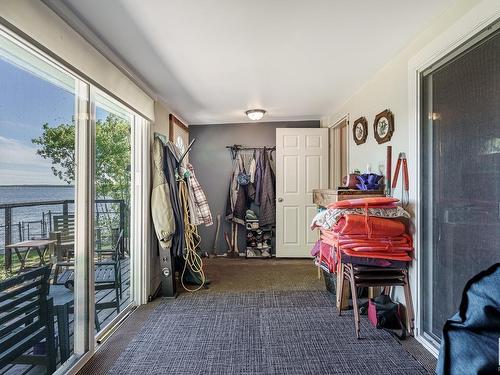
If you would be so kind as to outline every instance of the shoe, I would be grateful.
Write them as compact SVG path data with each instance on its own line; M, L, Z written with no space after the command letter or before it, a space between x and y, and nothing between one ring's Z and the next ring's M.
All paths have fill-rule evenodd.
M253 250L248 248L247 248L246 252L246 256L250 258L250 257L254 257L256 256Z
M246 220L258 220L258 219L254 211L250 210L247 210L246 213L246 217L245 215Z
M264 249L263 249L261 253L261 256L267 258L271 256L268 250Z
M260 249L262 249L263 245L262 246L262 242L258 242L257 244L257 248Z

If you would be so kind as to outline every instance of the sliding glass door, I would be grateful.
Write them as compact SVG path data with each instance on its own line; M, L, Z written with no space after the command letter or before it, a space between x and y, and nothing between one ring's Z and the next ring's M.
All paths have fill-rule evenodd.
M58 369L65 370L90 356L103 338L133 305L144 301L144 266L141 251L144 241L145 194L146 187L132 183L136 180L147 186L148 182L144 176L146 145L149 140L146 120L112 97L56 62L9 31L0 27L0 374L51 373Z
M444 322L457 311L465 284L474 275L500 260L500 34L497 30L466 46L424 73L422 79L422 137L421 152L422 252L421 283L423 301L422 320L424 334L432 341L439 343Z
M80 356L87 352L86 336L88 317L86 306L78 305L74 289L85 290L85 266L80 273L75 265L76 256L76 222L77 148L76 141L79 128L78 120L87 110L84 84L80 84L75 77L36 53L27 49L14 38L0 34L0 289L0 373L21 373L50 372L65 364L75 352ZM11 353L24 354L21 360ZM53 305L52 310L47 307L48 300Z
M95 194L95 216L94 227L96 235L95 248L95 314L96 333L98 333L117 317L132 301L131 253L130 236L132 186L131 182L132 160L132 132L134 116L130 111L102 92L97 91L95 97L95 166L94 170Z

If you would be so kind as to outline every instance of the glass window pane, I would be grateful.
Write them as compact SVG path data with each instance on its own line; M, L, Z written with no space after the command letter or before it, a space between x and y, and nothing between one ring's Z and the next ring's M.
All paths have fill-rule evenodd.
M499 245L500 241L500 34L499 32L427 75L423 81L423 100L422 155L423 253L424 257L423 274L423 330L437 341L441 339L441 331L446 320L457 311L465 284L471 277L500 260Z
M95 226L96 233L95 254L95 294L97 321L96 319L96 332L100 331L131 302L130 231L131 168L131 138L132 114L103 94L96 94L96 123L95 127L96 139L95 191L96 195Z
M33 341L23 347L22 352L26 355L40 354L47 357L53 365L58 367L72 355L74 339L74 296L73 289L75 277L73 266L74 262L75 136L75 79L49 63L37 55L0 34L0 258L0 293L11 292L11 298L0 304L0 318L19 310L18 315L1 326L13 328L0 332L0 351L10 350L13 345L5 345L14 329L22 336L30 322L39 320L46 334L41 339ZM45 315L36 310L22 310L22 305L5 305L18 299L23 282L19 275L28 275L42 285L32 299L41 304L43 312L47 299L51 298L55 307L53 315ZM46 372L45 367L26 364L0 363L0 371L9 373ZM15 320L32 313L32 318L20 323Z

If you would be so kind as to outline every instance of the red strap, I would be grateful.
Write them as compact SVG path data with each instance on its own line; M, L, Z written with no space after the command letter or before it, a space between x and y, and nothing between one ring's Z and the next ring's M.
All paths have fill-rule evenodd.
M396 166L396 168L394 173L394 177L392 185L392 189L396 188L399 174L400 169L401 165L401 160L399 157Z
M405 159L403 159L403 171L404 185L405 191L409 191L409 177L408 173L407 160Z

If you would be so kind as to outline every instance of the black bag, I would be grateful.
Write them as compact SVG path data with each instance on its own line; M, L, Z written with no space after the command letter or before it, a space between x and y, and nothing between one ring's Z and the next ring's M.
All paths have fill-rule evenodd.
M401 319L401 305L395 302L387 295L381 295L368 301L368 317L371 324L377 328L385 330L397 337L401 340L405 339L407 335L407 331ZM402 332L399 334L396 332L398 331Z

